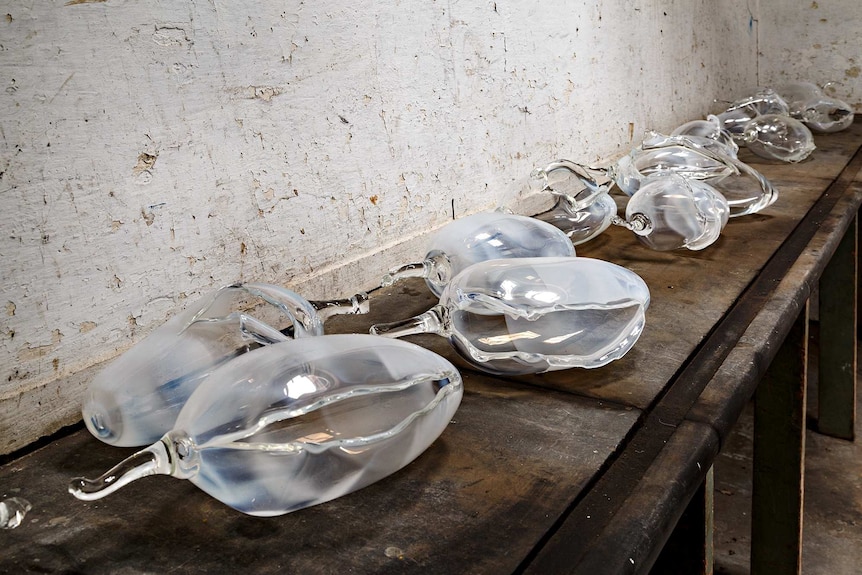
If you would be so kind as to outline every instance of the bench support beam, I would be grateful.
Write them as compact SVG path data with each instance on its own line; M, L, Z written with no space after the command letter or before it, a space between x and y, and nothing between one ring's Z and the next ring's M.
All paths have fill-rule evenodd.
M751 574L756 575L801 574L806 394L807 372L808 306L807 301L755 393L754 456L752 508Z

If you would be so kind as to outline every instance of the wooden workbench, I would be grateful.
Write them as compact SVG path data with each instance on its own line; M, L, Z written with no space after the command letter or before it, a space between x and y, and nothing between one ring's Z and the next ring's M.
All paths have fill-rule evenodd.
M0 573L446 573L645 573L656 563L665 544L689 550L669 562L685 573L707 570L711 561L711 465L743 407L757 393L757 420L753 572L795 572L793 557L798 551L803 460L806 332L809 295L820 284L821 379L821 426L826 432L852 439L852 410L845 409L855 388L856 215L862 199L862 122L846 131L816 138L818 149L801 165L770 164L746 154L740 157L762 171L780 191L779 201L761 213L731 220L717 243L701 252L654 252L640 245L630 232L616 227L578 250L579 255L605 259L632 269L647 281L652 299L645 331L634 349L621 360L598 370L571 370L505 380L478 373L459 360L441 337L419 335L408 339L442 353L462 369L466 389L461 407L440 439L407 468L363 490L321 505L276 518L251 518L224 506L185 481L164 477L145 478L96 503L79 502L65 491L71 476L96 476L135 450L105 446L81 429L0 467L0 497L26 497L34 506L19 528L0 532ZM411 280L373 294L371 315L331 318L328 332L365 332L370 324L422 313L435 302L421 281ZM777 521L788 529L765 528ZM673 531L681 517L685 528Z

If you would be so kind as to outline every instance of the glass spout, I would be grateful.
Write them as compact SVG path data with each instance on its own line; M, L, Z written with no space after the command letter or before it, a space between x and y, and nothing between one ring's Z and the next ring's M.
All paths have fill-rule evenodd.
M171 467L168 449L162 440L130 456L97 478L93 479L78 477L71 480L68 487L69 492L78 499L88 501L100 499L116 491L134 480L157 474L171 474Z
M366 314L369 310L368 294L364 292L360 292L348 298L329 300L313 300L309 302L323 322L335 315L349 315Z
M412 277L425 278L427 271L427 267L426 262L419 262L405 264L397 267L391 268L381 281L381 286L385 287L393 284L400 280Z
M376 335L391 338L398 338L406 336L419 334L428 333L446 336L446 310L444 306L438 304L422 314L408 319L389 323L384 323L372 325L369 331L371 335Z
M424 279L441 291L452 277L452 266L448 257L438 250L432 250L423 262L405 264L390 269L388 273L381 279L381 286L385 287L407 278L415 277Z
M649 218L644 213L633 213L629 220L626 220L617 215L611 219L611 224L625 228L640 236L648 236L653 230L653 225Z

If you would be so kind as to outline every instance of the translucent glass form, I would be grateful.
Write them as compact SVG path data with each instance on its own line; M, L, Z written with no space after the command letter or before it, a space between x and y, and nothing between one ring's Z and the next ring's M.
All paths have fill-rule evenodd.
M138 446L150 444L171 429L181 408L190 395L215 368L233 358L261 345L322 334L324 320L334 314L367 312L367 295L358 294L347 300L310 302L290 290L275 285L250 283L226 286L204 297L167 322L108 365L91 382L84 400L82 415L89 432L104 442L119 446Z
M735 137L741 137L748 122L761 115L772 114L789 115L789 107L786 101L774 90L770 88L761 88L753 94L735 101L722 113L716 116L725 130Z
M0 529L13 529L21 525L25 516L32 508L31 504L25 499L17 497L11 497L0 502Z
M735 139L741 138L745 128L748 123L759 115L756 109L752 106L745 106L743 107L731 108L717 115L723 129Z
M723 129L718 117L714 115L710 115L704 120L694 120L683 124L672 131L671 136L688 136L689 140L693 141L699 144L703 147L711 148L716 151L736 158L738 153L738 145L729 132Z
M691 180L702 181L712 186L724 196L730 209L729 217L737 217L758 212L775 202L779 193L762 174L747 164L710 146L704 146L702 142L690 136L667 136L654 132L648 132L641 145L605 170L625 194L632 196L639 190L645 179L653 175L672 172Z
M790 115L801 121L814 132L835 132L843 130L850 126L854 119L853 109L844 101L828 96L815 84L808 82L793 82L781 87L779 91L788 103Z
M192 481L196 486L234 509L255 516L274 516L315 505L362 488L402 468L424 451L443 431L459 406L463 391L460 373L446 359L410 343L355 334L308 338L256 349L219 368L194 392L181 411L172 430L149 447L133 455L97 479L74 478L69 486L70 493L83 500L99 499L134 480L153 474L165 474Z
M563 231L570 239L574 245L579 245L588 241L603 232L610 224L612 219L617 213L616 203L607 193L609 188L608 184L600 184L581 166L567 160L558 160L541 169L534 170L531 176L534 185L544 192L554 196L558 199L552 208L536 215L535 218L550 223Z
M616 219L614 223L632 230L640 242L653 249L663 251L684 248L692 250L704 249L716 241L727 222L730 209L723 195L707 183L692 179L687 179L672 173L654 175L644 180L639 190L629 200L626 211L626 220Z
M643 280L630 270L605 261L581 257L567 258L534 258L488 261L470 266L453 279L441 295L439 304L419 316L398 322L371 326L372 333L389 337L399 337L420 333L433 333L447 338L458 354L481 370L495 374L517 374L536 373L577 367L596 368L620 358L634 346L644 327L645 313L649 303L649 291Z
M789 116L773 114L760 115L745 126L742 139L749 150L762 157L792 163L801 161L808 157L815 148L812 132L803 123Z
M393 268L382 280L382 285L390 285L406 277L423 277L432 293L439 296L450 280L462 270L474 263L494 259L533 257L575 256L575 250L571 241L561 230L545 222L532 218L498 211L479 213L455 220L442 228L435 234L430 243L431 248L422 262L408 264Z
M573 210L572 205L566 198L560 197L552 209L534 216L537 219L550 223L563 231L575 246L580 245L596 237L608 228L617 212L617 206L613 198L605 194L596 198L594 202L588 206L579 210Z
M728 109L751 107L760 115L772 114L787 115L789 111L789 107L787 103L781 95L773 89L767 87L758 89L754 94L747 96L736 101L731 104Z

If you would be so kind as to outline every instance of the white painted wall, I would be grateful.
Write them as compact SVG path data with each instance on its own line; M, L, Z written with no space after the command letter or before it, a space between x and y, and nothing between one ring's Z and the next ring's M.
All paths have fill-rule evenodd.
M240 279L284 284L310 297L333 297L373 287L387 267L424 255L423 235L453 218L486 209L521 185L532 168L559 157L599 163L627 152L647 127L668 130L683 121L705 115L716 99L757 86L757 40L765 17L750 0L625 0L590 2L514 0L471 2L328 0L290 3L198 0L177 2L0 0L0 291L0 453L7 452L78 418L79 398L96 364L119 353L202 293Z
M759 65L761 85L779 86L788 81L805 80L821 85L834 81L827 92L847 102L858 112L862 112L862 3L857 0L760 0L760 20Z

